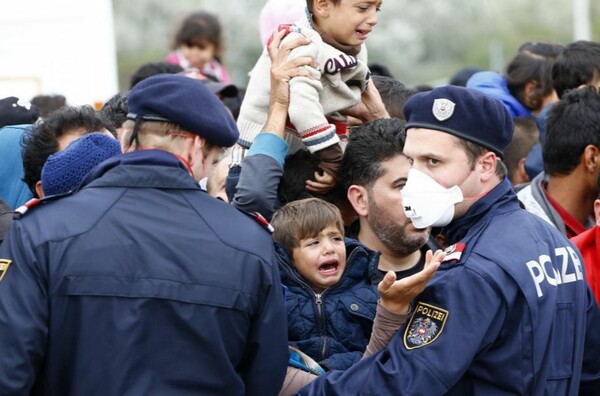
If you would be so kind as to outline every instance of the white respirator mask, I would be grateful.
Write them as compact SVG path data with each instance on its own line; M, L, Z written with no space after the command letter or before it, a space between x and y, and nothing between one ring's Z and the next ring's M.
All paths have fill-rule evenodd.
M413 224L416 228L423 229L429 227L442 227L450 223L454 217L455 209L455 204L462 202L464 199L461 189L456 185L450 188L445 188L428 175L412 167L408 173L408 180L401 192L404 210L407 217L410 218Z

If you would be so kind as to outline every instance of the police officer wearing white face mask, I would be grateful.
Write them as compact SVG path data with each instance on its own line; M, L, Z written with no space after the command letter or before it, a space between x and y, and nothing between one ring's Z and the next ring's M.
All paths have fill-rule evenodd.
M332 372L318 378L301 394L350 394L352 390L379 395L415 394L498 395L510 394L533 395L549 394L556 395L600 394L600 311L586 283L582 258L576 248L553 227L520 207L500 158L513 133L513 122L502 103L479 92L449 85L415 95L405 105L407 137L403 153L414 161L402 194L404 209L416 227L443 227L444 236L452 245L446 251L446 258L423 293L415 299L412 318L396 334L387 348L343 372Z

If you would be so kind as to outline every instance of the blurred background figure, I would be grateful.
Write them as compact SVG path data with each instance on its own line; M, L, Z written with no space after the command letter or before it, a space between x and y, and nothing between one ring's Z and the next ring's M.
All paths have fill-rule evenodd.
M513 118L532 115L537 117L544 106L559 100L552 85L552 65L564 46L553 43L527 43L521 45L512 60L508 62L505 71L502 75L491 71L484 71L473 74L465 87L479 90L492 97L501 100Z
M406 120L403 111L403 107L406 101L412 96L417 93L417 91L409 88L399 81L395 80L394 78L380 75L372 75L371 79L378 91L384 104L386 109L391 117Z
M193 68L197 69L206 75L211 75L215 77L220 81L231 83L231 78L228 72L221 63L224 49L224 41L221 24L216 15L203 11L199 11L190 14L183 20L175 36L172 48L166 59L166 63L176 64L180 66L184 69Z
M141 65L130 77L130 84L129 88L131 89L137 84L143 80L154 75L159 74L167 73L168 74L174 74L182 72L184 70L183 67L178 64L169 63L165 62L150 62Z
M530 179L525 169L525 164L526 158L532 147L538 142L539 134L535 118L531 117L516 117L513 119L515 127L513 137L511 141L504 151L504 160L508 173L508 177L514 186L529 182Z
M13 96L0 99L0 128L10 125L32 124L40 117L40 111L38 107L28 102Z
M0 198L9 209L15 209L31 199L32 195L27 186L22 180L23 176L22 149L22 138L30 128L32 124L38 120L40 112L38 108L30 103L13 96L0 99Z
M474 74L482 71L480 68L468 66L460 69L451 77L449 81L449 85L452 85L466 87L468 79Z
M65 96L61 95L37 95L31 99L31 103L39 109L41 117L44 117L48 114L65 106L66 106L67 102Z

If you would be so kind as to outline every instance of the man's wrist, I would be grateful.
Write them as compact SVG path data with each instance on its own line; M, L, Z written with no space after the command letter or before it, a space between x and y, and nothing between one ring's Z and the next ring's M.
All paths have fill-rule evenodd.
M262 130L266 132L270 132L275 134L283 138L285 134L285 128L287 120L287 107L280 104L271 104L269 108L268 116L264 126L263 126Z
M409 303L405 303L387 302L383 299L380 299L380 304L382 308L391 313L398 315L407 315L411 312L411 307Z

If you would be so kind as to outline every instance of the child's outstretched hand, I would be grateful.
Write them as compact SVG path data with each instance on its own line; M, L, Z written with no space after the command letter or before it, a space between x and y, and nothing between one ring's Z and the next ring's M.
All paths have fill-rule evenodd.
M409 312L410 308L410 304L424 289L429 280L433 277L437 269L446 256L442 250L438 250L434 253L430 250L427 251L424 269L413 275L396 281L396 274L392 271L388 272L378 286L382 306L387 310L396 314L405 314Z

